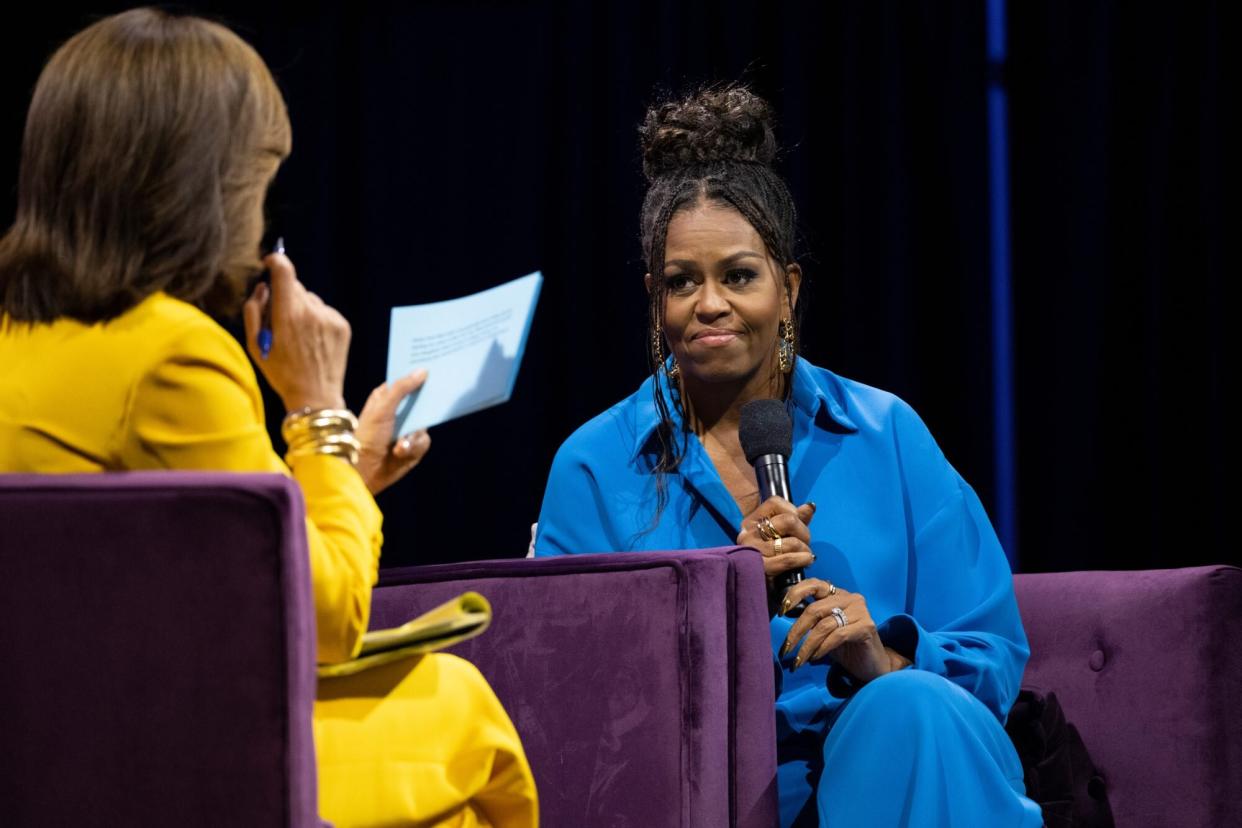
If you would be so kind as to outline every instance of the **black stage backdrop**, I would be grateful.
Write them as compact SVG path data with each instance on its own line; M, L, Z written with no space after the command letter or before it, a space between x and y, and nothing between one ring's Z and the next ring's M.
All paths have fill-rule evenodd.
M706 81L746 79L777 106L783 170L801 209L807 275L805 353L815 363L900 394L919 410L949 457L992 509L994 503L984 3L738 2L259 4L218 2L188 7L229 24L256 46L278 77L291 111L295 150L269 195L269 215L307 283L355 324L346 398L356 409L384 375L390 306L450 299L542 268L547 280L512 402L434 429L432 451L419 470L379 499L386 515L385 565L521 556L555 448L576 426L632 391L645 374L645 303L636 228L642 188L634 130L653 94ZM1005 80L1010 106L1019 564L1024 571L1177 566L1240 559L1226 540L1225 472L1233 460L1232 418L1225 414L1226 341L1220 101L1239 99L1221 88L1218 57L1222 33L1215 4L1104 4L1057 1L1011 7ZM79 27L125 4L31 5L0 33L0 222L11 221L21 125L34 81L50 50ZM271 425L282 413L269 395Z

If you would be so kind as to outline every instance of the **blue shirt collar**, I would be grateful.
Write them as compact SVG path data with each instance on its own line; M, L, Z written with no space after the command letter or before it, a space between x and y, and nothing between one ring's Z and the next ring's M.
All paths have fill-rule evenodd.
M791 405L819 427L826 427L821 415L827 418L839 428L849 432L856 432L858 427L845 411L843 390L835 382L821 382L820 377L806 360L799 358L795 362L792 378ZM630 459L634 460L645 451L661 421L652 392L652 384L657 381L657 377L649 377L638 390L635 408L634 444ZM673 400L665 374L661 372L658 377L661 392L671 418L680 425L680 412ZM836 379L833 375L823 372L829 379Z

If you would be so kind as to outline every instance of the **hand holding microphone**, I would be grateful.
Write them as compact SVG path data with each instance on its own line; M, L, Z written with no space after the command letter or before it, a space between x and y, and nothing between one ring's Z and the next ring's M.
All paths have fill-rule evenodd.
M772 497L760 504L758 508L743 519L742 529L737 538L737 545L756 547L764 556L764 571L778 594L782 594L788 586L801 580L802 570L813 562L814 556L809 547L810 533L807 525L814 516L816 506L810 502L797 507L780 497Z
M738 436L748 461L754 465L762 504L745 519L737 543L761 549L766 573L771 581L775 608L779 614L797 617L777 657L784 659L796 654L789 669L795 670L807 662L831 657L862 683L910 664L910 660L883 645L863 596L840 588L829 582L814 578L803 580L803 569L814 561L807 525L816 511L812 502L795 509L789 499L788 459L792 449L792 422L783 404L776 400L753 400L742 407Z
M761 499L760 507L744 518L737 544L756 547L764 556L764 566L776 598L782 599L789 588L802 580L802 570L815 559L809 547L810 533L807 527L815 512L815 505L811 502L795 508L791 501L788 476L788 459L792 449L792 422L782 402L768 399L751 401L742 407L739 438L748 461L754 465Z

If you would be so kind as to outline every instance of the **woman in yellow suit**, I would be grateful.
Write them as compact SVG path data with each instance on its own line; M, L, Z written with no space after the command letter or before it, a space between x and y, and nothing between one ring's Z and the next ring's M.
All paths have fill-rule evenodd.
M430 447L425 432L390 443L395 405L424 380L420 373L375 390L357 421L344 409L343 382L350 331L345 319L299 283L290 259L278 252L259 262L263 195L290 148L290 128L283 100L261 58L229 30L205 20L140 8L102 20L73 37L53 55L36 86L24 137L16 222L0 242L0 472L78 472L147 469L202 469L285 473L296 479L305 497L320 662L350 659L366 629L381 544L381 516L372 496L411 469ZM538 823L532 775L512 724L477 669L453 656L432 655L321 683L314 719L322 816L340 826L385 824L530 826ZM239 345L213 319L242 309L245 287L266 266L272 278L243 302L250 354L286 406L290 452L282 463L265 432L262 402L254 371ZM258 345L263 328L271 332L270 350Z

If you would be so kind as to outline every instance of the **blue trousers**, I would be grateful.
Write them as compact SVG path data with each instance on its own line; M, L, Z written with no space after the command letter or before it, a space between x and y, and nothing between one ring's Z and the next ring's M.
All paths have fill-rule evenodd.
M968 692L944 678L924 671L906 669L883 676L862 687L838 712L822 744L822 763L782 758L778 776L782 827L819 825L823 828L926 826L1037 828L1044 824L1039 806L1025 797L1021 765L1010 740L995 716Z

